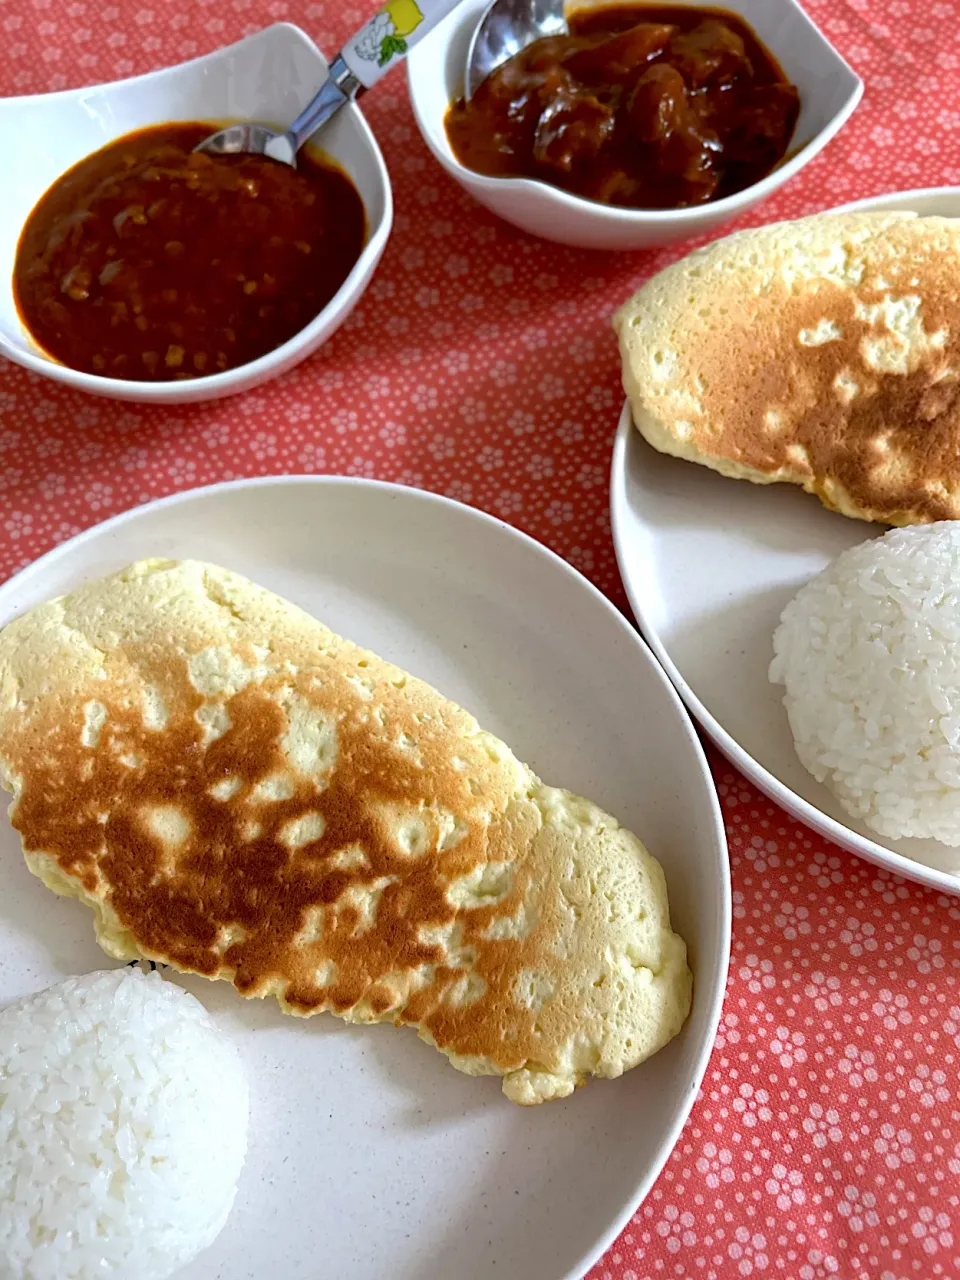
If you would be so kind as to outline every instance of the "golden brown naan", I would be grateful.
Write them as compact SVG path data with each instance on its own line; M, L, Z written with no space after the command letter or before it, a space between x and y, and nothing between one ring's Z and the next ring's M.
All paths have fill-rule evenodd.
M824 214L734 234L692 254L653 277L616 315L625 384L637 428L656 449L756 483L791 482L818 496L825 506L855 518L904 525L960 517L960 221L899 214Z
M235 574L200 562L143 562L33 610L0 631L0 777L14 794L11 815L32 870L54 891L75 895L93 908L100 945L119 960L141 956L232 983L245 996L275 995L286 1012L305 1015L327 1010L351 1020L411 1023L467 1074L500 1074L506 1095L523 1104L566 1095L589 1075L618 1076L676 1035L689 1010L691 985L684 944L671 929L662 870L637 839L589 801L543 785L504 745L431 687L341 638L289 603Z

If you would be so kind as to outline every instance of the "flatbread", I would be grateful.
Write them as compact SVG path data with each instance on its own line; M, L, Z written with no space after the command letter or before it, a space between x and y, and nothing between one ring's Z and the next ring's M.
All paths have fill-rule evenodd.
M817 496L825 506L853 518L902 525L960 518L960 221L898 213L824 214L737 233L693 253L655 276L618 312L613 322L620 338L624 385L638 429L656 449L756 483L789 482Z
M0 632L0 777L15 796L10 811L31 869L55 892L77 896L93 910L98 941L117 960L142 957L233 984L243 996L275 996L284 1011L305 1016L327 1010L356 1023L385 1020L413 1025L463 1072L501 1075L506 1096L524 1104L567 1095L590 1075L617 1077L676 1036L690 1008L691 980L683 941L671 930L662 869L637 839L591 802L542 784L504 745L428 685L341 638L291 604L227 570L195 562L145 561L30 611Z

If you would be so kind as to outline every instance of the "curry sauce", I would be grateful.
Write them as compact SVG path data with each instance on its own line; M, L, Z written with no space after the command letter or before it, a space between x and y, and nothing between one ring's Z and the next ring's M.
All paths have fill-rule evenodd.
M208 376L252 361L285 343L313 319L340 288L362 251L367 231L363 203L350 178L332 163L301 151L297 170L261 155L207 155L193 150L217 126L193 121L156 126L122 137L79 162L52 185L31 213L20 238L15 261L14 291L19 314L32 337L48 354L71 368L108 377L146 381L170 381Z
M774 58L743 20L727 11L679 6L632 5L582 10L568 17L569 34L539 38L488 75L470 101L458 100L450 108L445 123L451 147L462 165L488 176L536 178L593 201L632 208L661 209L697 205L735 193L765 177L786 154L799 112L799 95Z

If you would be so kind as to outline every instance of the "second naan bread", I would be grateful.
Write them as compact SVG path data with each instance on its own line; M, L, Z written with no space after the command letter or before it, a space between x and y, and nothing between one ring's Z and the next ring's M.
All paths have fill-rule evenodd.
M824 214L734 234L686 257L651 279L616 315L625 386L637 427L656 449L712 468L727 476L762 483L789 481L818 496L824 505L851 517L902 525L960 518L960 221L895 213Z

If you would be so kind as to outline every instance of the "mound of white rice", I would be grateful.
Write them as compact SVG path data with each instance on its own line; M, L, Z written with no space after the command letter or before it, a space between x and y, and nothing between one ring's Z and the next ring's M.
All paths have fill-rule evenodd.
M158 975L123 969L70 979L0 1012L0 1279L5 1280L67 1280L123 1276L124 1280L162 1280L215 1240L230 1211L246 1151L248 1114L247 1081L235 1046L218 1031L197 999Z
M846 552L801 590L785 610L775 636L770 679L786 686L784 701L799 758L812 775L832 790L847 810L882 835L893 838L930 836L948 845L960 846L960 521L895 530Z

